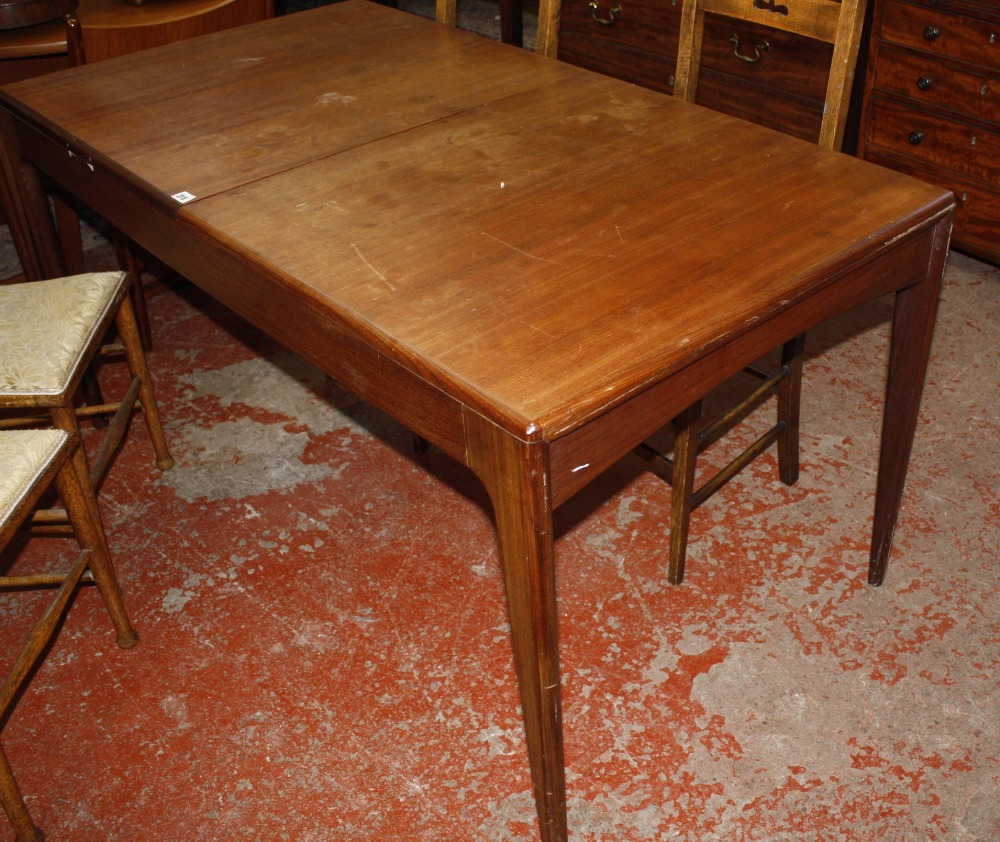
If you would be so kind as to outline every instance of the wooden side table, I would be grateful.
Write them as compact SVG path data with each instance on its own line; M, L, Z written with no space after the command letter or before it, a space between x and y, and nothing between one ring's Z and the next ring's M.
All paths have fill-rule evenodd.
M75 12L82 30L86 61L93 62L273 17L273 0L163 0L143 5L135 5L125 0L81 0ZM0 31L0 84L6 84L61 69L69 65L67 35L61 11L34 25ZM53 6L66 0L47 0L47 5ZM5 4L0 4L1 17Z

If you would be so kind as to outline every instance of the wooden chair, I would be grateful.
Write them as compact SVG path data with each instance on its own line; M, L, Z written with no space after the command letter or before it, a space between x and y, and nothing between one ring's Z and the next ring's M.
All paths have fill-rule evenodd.
M90 468L81 446L74 457L81 476L89 476L91 490L97 492L127 431L133 410L140 406L155 451L157 467L164 471L174 465L165 440L151 379L128 292L131 277L126 272L105 272L0 286L0 429L38 424L40 418L80 439L79 419L111 415ZM76 406L76 397L85 372L98 356L125 355L132 380L120 402ZM122 344L103 344L113 320ZM54 523L65 522L63 513L54 512L47 516Z
M556 54L560 0L539 0L538 17L538 33L536 39L536 52L554 58ZM518 46L522 46L522 0L499 0L499 6L501 30L501 41ZM436 18L439 23L454 26L457 22L457 0L436 0Z
M0 725L5 724L8 714L34 666L55 634L77 585L82 581L95 583L109 613L121 648L128 649L136 645L138 637L127 615L112 564L96 502L85 480L76 471L72 456L79 448L78 440L64 430L0 430L0 550L6 547L17 530L25 523L45 492L54 484L64 504L81 549L79 557L67 572L60 574L0 576L0 588L17 590L56 587L55 595L30 632L0 690ZM14 830L16 842L36 842L45 838L27 810L6 755L0 746L0 801Z
M796 482L799 474L799 412L803 353L805 335L790 340L782 348L779 369L770 373L751 366L746 372L760 379L762 384L740 403L706 425L701 424L702 402L697 402L672 422L675 433L673 460L649 443L640 446L639 453L652 460L672 485L672 500L668 581L678 585L683 579L691 511L701 505L740 471L777 441L780 480L789 486ZM673 96L690 102L696 101L705 15L709 13L803 35L833 45L833 54L825 97L825 106L818 141L822 147L838 151L842 142L865 9L865 0L702 0L686 0L682 13L678 56ZM762 403L773 394L777 394L777 420L774 426L698 489L694 488L697 456L750 415ZM761 52L754 60L766 60L766 53Z
M500 38L502 42L522 47L522 0L499 0ZM457 22L457 0L435 0L436 18L438 22L454 26Z

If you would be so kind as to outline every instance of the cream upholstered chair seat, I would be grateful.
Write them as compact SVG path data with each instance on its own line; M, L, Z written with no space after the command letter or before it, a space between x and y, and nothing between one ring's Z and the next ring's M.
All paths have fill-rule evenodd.
M23 504L25 500L47 470L57 454L69 438L69 434L61 430L42 429L38 430L13 430L0 433L0 465L2 469L0 476L0 523L6 524Z
M0 689L0 727L6 725L9 712L37 663L56 634L62 618L79 583L85 581L95 583L111 618L120 648L128 649L136 645L138 637L127 615L110 557L98 508L85 474L81 474L72 456L80 448L77 438L67 431L55 429L0 430L0 550L4 549L18 530L29 518L44 493L54 484L66 508L67 515L81 550L75 562L63 573L0 575L0 588L22 590L29 588L56 588L55 594L30 631ZM34 823L26 807L5 752L0 746L0 802L12 826L17 842L37 842L45 837Z
M62 278L0 286L0 429L45 421L80 438L79 417L112 416L90 468L81 447L74 457L83 476L89 469L91 487L97 491L125 434L136 405L141 408L161 471L173 465L166 442L130 295L132 274L117 271L75 275ZM86 406L75 400L85 374L97 358L123 354L133 379L121 400ZM121 344L108 344L105 340L114 325Z
M103 272L7 286L0 295L0 395L19 395L58 396L68 389L75 374L86 361L88 351L99 338L98 330L109 322L112 309L125 293L128 279L124 272Z

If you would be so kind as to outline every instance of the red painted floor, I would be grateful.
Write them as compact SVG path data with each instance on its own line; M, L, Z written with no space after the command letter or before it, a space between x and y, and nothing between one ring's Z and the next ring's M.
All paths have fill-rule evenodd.
M94 590L81 591L54 645L4 728L2 738L30 808L50 841L359 840L522 842L536 833L493 529L484 494L470 474L439 453L413 454L409 434L188 287L151 300L156 347L150 358L177 467L157 473L141 421L137 421L100 498L120 576L141 643L119 652ZM895 553L883 588L864 585L890 302L879 301L811 334L805 376L801 480L790 490L779 483L773 456L764 459L695 514L686 583L676 588L664 582L668 489L635 457L626 459L560 511L557 543L571 838L580 841L877 842L1000 840L1000 270L955 254L951 262ZM28 628L32 597L2 596L0 641L9 654ZM59 540L33 541L13 564L59 555Z

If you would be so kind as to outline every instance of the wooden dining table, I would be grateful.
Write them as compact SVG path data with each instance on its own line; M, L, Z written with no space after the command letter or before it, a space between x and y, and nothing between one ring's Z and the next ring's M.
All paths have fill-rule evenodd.
M929 352L954 205L950 192L700 107L362 0L350 1L8 86L0 94L5 205L28 277L46 278L63 272L45 197L47 183L69 191L193 283L466 466L484 483L493 504L540 835L547 842L568 839L552 511L708 391L773 347L856 305L892 292L895 299L868 581L879 584L890 555Z

